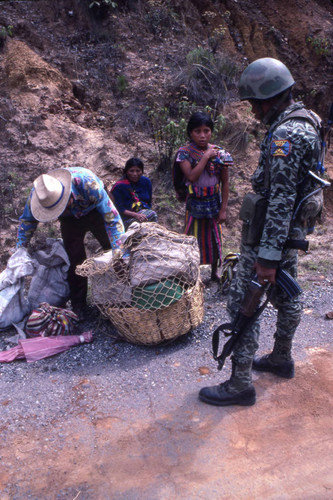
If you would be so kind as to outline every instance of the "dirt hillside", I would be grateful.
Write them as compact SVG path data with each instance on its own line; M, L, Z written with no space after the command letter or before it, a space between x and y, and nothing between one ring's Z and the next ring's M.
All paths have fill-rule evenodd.
M225 229L226 243L229 248L237 247L239 236L237 217L239 203L257 159L257 144L264 133L250 115L248 106L238 101L236 87L238 76L247 63L259 57L270 56L279 58L289 66L297 83L295 95L324 117L333 92L332 67L333 4L330 0L296 0L290 9L290 2L283 0L277 2L232 0L218 2L210 0L198 1L125 0L112 7L105 2L90 2L86 0L62 0L52 3L41 0L16 2L2 0L0 12L0 102L1 166L0 216L1 266L6 264L10 251L15 245L17 222L33 179L49 169L78 164L91 168L109 185L118 177L126 159L133 155L141 156L154 182L155 202L163 224L181 230L184 207L176 202L171 189L165 187L157 169L160 160L154 144L147 110L165 106L175 114L179 100L196 97L199 102L206 95L202 105L208 104L224 115L227 121L221 139L235 157L235 170L231 172L232 188L228 222ZM198 48L211 51L220 66L224 90L213 87L205 94L195 78L188 80L187 55ZM333 192L327 192L327 207L323 217L324 221L331 217ZM57 234L57 227L44 225L39 235ZM332 150L327 156L326 166L332 179Z

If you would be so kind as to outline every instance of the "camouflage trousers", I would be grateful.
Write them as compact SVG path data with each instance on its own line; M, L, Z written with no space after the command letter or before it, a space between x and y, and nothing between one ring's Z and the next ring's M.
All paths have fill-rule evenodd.
M270 301L277 310L277 318L275 338L280 338L292 340L296 330L300 322L302 307L298 296L291 300L284 291L279 287L275 286ZM232 321L235 317L243 300L246 291L253 276L253 267L257 257L257 248L242 244L240 261L237 266L237 272L235 278L232 282L228 297L227 310ZM236 363L251 366L255 353L258 348L258 343L260 331L260 316L238 342L234 348L233 357ZM280 267L286 270L296 279L297 275L298 250L290 249L284 251L280 265Z

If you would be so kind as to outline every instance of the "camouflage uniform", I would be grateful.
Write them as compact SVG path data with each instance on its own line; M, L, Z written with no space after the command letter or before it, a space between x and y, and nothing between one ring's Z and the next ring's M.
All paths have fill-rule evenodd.
M254 193L244 198L240 216L243 221L240 261L235 281L231 285L228 301L228 309L232 323L244 299L253 274L254 264L257 271L259 283L274 281L274 272L279 266L287 271L295 278L297 274L297 250L285 249L287 240L303 240L306 234L309 221L317 215L321 205L321 200L314 200L313 194L303 203L299 202L316 187L308 171L320 170L320 118L305 109L302 103L294 103L291 90L295 82L288 68L279 60L272 58L261 58L250 63L241 75L238 86L241 100L248 100L257 119L270 127L261 145L261 153L258 166L251 179ZM199 398L206 403L221 406L234 405L250 406L256 402L255 389L251 382L252 367L258 371L269 372L281 377L290 378L294 377L294 362L291 356L292 340L301 317L301 305L298 298L291 299L277 286L271 299L278 312L273 352L260 358L254 358L259 336L259 320L250 326L234 347L232 361L232 373L230 379L218 385L202 388L199 392Z
M294 103L284 110L272 124L260 147L261 153L258 166L251 178L252 187L256 194L264 194L265 188L264 184L265 168L269 170L269 199L264 228L259 246L254 247L241 243L241 255L236 277L230 289L227 308L232 320L238 310L253 274L253 266L256 261L264 263L269 261L288 271L293 277L297 278L297 269L298 251L293 249L283 249L287 238L296 239L305 239L307 229L299 216L296 220L292 219L294 206L304 196L314 189L313 181L305 177L308 170L316 170L320 147L320 139L314 127L308 121L298 118L292 118L277 125L286 116L293 111L304 108L303 103ZM287 345L285 357L290 359L291 342L301 318L301 305L298 297L291 299L277 286L271 300L278 312L275 338ZM244 370L238 370L237 376L243 383L234 390L240 390L251 384L251 364L257 348L260 328L258 319L234 348L233 359L240 368L244 365Z

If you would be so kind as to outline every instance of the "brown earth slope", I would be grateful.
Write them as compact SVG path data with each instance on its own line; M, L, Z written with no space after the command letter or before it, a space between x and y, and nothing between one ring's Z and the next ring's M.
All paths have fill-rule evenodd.
M78 164L91 168L108 183L118 177L125 160L134 154L142 157L149 172L155 172L158 160L149 130L145 108L155 103L170 105L178 99L173 83L190 50L200 45L207 47L216 29L223 27L223 36L215 51L236 63L238 76L248 61L264 56L279 57L290 67L297 82L296 95L324 116L332 95L332 60L333 6L330 0L295 1L290 9L290 2L240 1L227 0L223 2L203 1L148 2L119 1L119 8L106 10L89 8L87 1L64 0L54 3L38 0L21 2L1 1L0 28L9 33L0 50L0 124L1 140L0 191L2 266L7 261L9 249L14 246L17 222L32 181L40 173L49 169ZM233 189L225 234L231 248L237 246L238 236L237 213L241 197L257 158L257 141L263 133L249 114L248 105L237 103L236 76L229 86L225 104L218 109L228 118L224 141L235 157L236 169L231 173ZM155 190L162 223L181 229L183 208L176 203L171 192L170 197L174 206L174 214L170 215L169 205L165 208L155 180ZM244 134L253 139L245 153L236 148ZM332 157L329 153L326 164L331 169ZM47 234L54 234L53 228L44 229ZM331 203L328 199L327 207L330 213ZM120 81L127 81L123 89Z

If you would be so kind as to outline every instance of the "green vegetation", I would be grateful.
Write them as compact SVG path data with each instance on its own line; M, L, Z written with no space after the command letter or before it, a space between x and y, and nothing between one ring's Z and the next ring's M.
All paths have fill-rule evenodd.
M122 74L120 75L118 75L116 79L116 92L122 95L125 93L128 88L129 84L126 76Z
M11 37L13 36L13 26L11 25L7 25L9 26L0 26L0 47L2 47L4 45L5 41L8 36Z
M14 207L11 205L5 205L4 208L4 214L8 216L13 215L14 211Z
M175 151L184 141L186 130L186 120L183 118L176 120L171 119L168 108L166 107L159 108L156 106L155 108L148 111L148 115L155 147L158 154L159 169L163 171L169 171L171 164L171 160Z
M316 54L317 55L327 55L329 52L330 46L330 42L327 38L315 37L311 35L307 37L306 41L312 48Z
M169 174L173 157L177 149L187 141L187 135L186 130L189 117L194 111L203 110L194 103L183 100L178 104L178 108L174 112L174 117L171 116L169 107L160 107L157 105L152 108L147 110L153 138L156 150L158 154L158 167L160 171ZM219 136L225 124L225 118L221 115L217 114L211 107L207 106L202 109L211 115L214 122L215 136Z
M144 17L148 30L156 36L159 36L167 30L173 27L177 24L178 20L177 16L173 9L168 6L165 1L161 0L147 0L147 4L148 10Z
M225 36L226 28L224 25L220 24L218 27L214 28L211 34L208 39L208 43L211 50L213 54L216 54L217 50L221 44Z
M0 29L0 37L6 38L6 36L8 36L12 37L13 35L13 26L11 25L6 26L8 27L2 26Z
M8 176L9 184L13 186L14 187L22 181L22 177L19 174L19 173L13 170L12 170L8 172Z
M304 274L313 272L324 275L328 275L331 269L331 263L329 259L319 259L315 260L315 259L305 261L302 259L300 259L300 269L304 271L306 273Z

